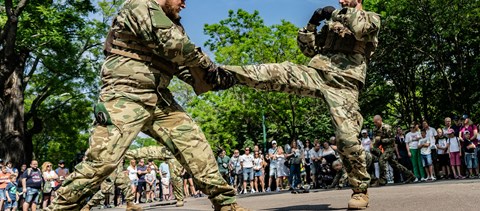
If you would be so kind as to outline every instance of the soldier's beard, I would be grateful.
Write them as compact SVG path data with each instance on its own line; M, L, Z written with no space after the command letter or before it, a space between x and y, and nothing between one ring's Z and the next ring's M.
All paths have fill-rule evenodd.
M175 7L175 6L170 3L170 1L166 1L164 6L162 8L167 16L168 17L172 20L179 20L180 18L180 14L179 16L180 9Z
M358 4L356 0L348 2L346 2L341 5L343 8L347 7L352 8L356 8L357 4Z

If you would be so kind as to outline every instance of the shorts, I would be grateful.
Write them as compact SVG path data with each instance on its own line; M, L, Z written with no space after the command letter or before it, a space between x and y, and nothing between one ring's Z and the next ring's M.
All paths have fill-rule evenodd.
M145 191L147 192L154 191L154 187L155 187L153 184L151 185L147 183L146 186Z
M450 165L453 166L459 166L461 165L460 152L450 152Z
M254 173L252 168L244 168L243 171L243 180L245 181L250 180L248 181L253 181Z
M277 175L277 166L275 165L270 164L269 171L269 176L271 177L275 177L276 179Z
M6 201L7 200L6 196L6 192L5 189L0 189L0 200L2 200Z
M6 207L4 207L8 209L11 208L17 208L18 204L16 200L12 200L11 202L6 201L5 204L6 202Z
M262 171L260 170L254 170L255 173L254 174L255 177L261 177L262 175Z
M186 172L185 173L183 176L183 179L188 179L192 178L190 174Z
M138 186L138 179L134 179L133 181L132 179L130 184L136 186Z
M25 202L29 203L33 203L37 204L39 201L40 190L35 188L27 187L27 191L25 199Z
M475 153L465 153L465 163L468 169L474 169L478 167L478 158L477 158Z
M440 167L441 166L449 166L450 164L449 158L449 154L438 154L438 159Z
M423 155L422 153L421 158L423 167L431 166L432 164L432 158L431 154Z
M137 192L140 193L145 190L146 186L146 182L140 182L139 180L137 188Z

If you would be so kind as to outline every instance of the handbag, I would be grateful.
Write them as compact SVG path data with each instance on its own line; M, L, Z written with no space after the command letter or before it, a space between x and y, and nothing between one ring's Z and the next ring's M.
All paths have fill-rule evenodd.
M49 193L51 192L53 188L51 184L51 182L47 181L45 182L44 183L42 191L44 193Z

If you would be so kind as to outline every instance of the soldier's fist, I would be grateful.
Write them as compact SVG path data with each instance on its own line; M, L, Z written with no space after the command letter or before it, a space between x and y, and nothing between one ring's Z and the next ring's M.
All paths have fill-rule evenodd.
M326 19L330 19L332 15L332 13L335 9L335 8L331 6L329 6L322 8L318 8L313 14L310 20L309 19L309 23L317 26L320 25L320 22Z

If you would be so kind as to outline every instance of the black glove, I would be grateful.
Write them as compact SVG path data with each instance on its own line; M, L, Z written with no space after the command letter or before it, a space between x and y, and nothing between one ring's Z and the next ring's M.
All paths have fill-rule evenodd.
M216 66L212 68L207 72L206 77L206 81L210 84L214 85L214 90L222 90L227 89L233 86L237 83L237 81L234 75L220 67Z
M333 11L335 10L335 8L331 6L329 6L322 8L318 8L313 14L309 22L311 24L318 26L320 25L320 21L322 21L326 19L330 19Z

